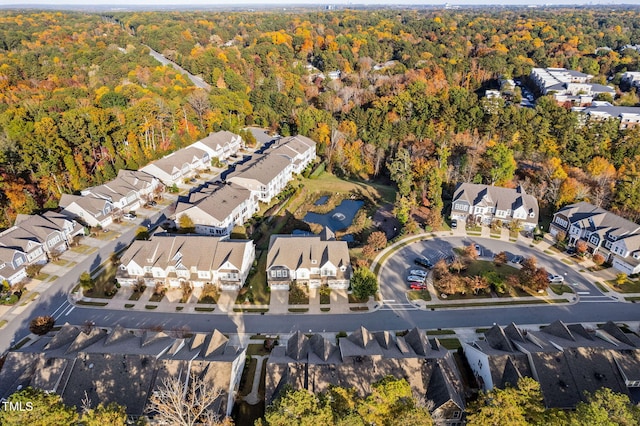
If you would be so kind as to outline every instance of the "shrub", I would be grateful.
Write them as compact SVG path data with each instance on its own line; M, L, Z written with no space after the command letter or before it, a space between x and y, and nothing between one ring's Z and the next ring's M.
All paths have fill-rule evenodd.
M55 323L55 319L51 316L38 316L31 320L29 328L32 333L38 335L44 335L48 333L53 327Z

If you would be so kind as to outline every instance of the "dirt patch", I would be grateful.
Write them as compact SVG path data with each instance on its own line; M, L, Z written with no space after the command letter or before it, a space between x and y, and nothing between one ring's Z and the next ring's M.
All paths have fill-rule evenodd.
M396 218L393 213L393 204L385 204L375 212L373 219L373 225L381 231L385 232L387 239L389 240L395 237L398 233L401 228L399 221Z

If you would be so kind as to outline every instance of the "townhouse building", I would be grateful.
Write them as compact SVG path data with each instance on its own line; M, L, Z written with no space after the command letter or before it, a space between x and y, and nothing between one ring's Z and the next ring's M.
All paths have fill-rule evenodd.
M306 285L310 288L317 288L323 285L336 289L345 289L349 287L352 271L347 242L343 241L337 241L333 238L332 233L328 233L329 237L275 234L271 235L267 257L267 282L270 288L281 290L289 290L292 283Z
M531 231L537 226L539 218L539 209L537 200L532 196L525 193L524 189L520 186L514 189L471 183L459 183L454 193L452 204L451 219L461 221L465 223L470 222L488 225L497 219L507 224L518 219L525 231Z
M550 225L550 233L555 236L560 232L564 232L569 245L574 245L581 240L587 243L589 252L593 254L600 253L616 269L629 275L640 273L640 225L623 218L606 210L586 202L581 202L566 206L556 212Z
M79 222L92 227L100 227L104 228L113 223L113 214L114 206L112 202L106 199L92 196L87 196L67 194L62 194L58 205L62 208L61 213L72 220L78 220Z
M530 75L530 79L536 86L539 92L543 95L552 94L557 103L584 106L591 104L596 96L600 94L607 94L615 97L615 89L612 87L593 83L589 83L594 76L580 72L563 68L533 68Z
M227 237L218 237L187 235L173 236L163 236L156 235L149 241L135 241L122 255L120 269L117 274L118 283L127 286L142 282L149 286L160 282L169 287L176 288L189 283L195 287L202 287L206 284L218 285L222 290L238 290L243 286L255 257L255 250L253 242L249 240L232 240Z
M263 202L268 203L283 190L292 178L293 166L289 158L279 155L270 154L256 154L247 162L241 165L237 166L236 170L226 179L227 181L243 187L250 190L253 195L257 196L258 200Z
M208 152L211 159L216 158L220 160L224 160L238 152L243 145L243 141L240 136L228 131L211 132L208 136L194 143L189 146Z
M190 147L184 148L151 163L142 168L141 171L145 172L155 177L167 186L179 183L181 179L186 178L194 174L196 170L210 168L211 157L208 151L191 145Z
M180 227L181 216L186 215L194 222L195 232L199 234L218 236L229 235L235 225L241 226L259 210L257 195L248 189L233 183L209 183L198 191L190 193L186 198L178 200L175 211L176 223Z

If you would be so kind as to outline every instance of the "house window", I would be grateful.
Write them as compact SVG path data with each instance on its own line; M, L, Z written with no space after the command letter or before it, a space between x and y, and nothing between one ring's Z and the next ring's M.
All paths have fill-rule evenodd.
M271 273L271 277L274 278L276 277L276 271L272 270Z
M452 413L452 417L455 419L459 419L461 415L461 412L456 410Z
M463 204L459 203L456 203L455 206L455 210L462 211L466 212L467 210L467 206Z
M276 272L276 276L278 277L282 277L282 272L281 270L277 270Z

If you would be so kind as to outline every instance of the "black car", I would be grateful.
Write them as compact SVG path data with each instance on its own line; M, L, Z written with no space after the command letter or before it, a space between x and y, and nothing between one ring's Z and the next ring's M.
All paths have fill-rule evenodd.
M157 202L153 200L151 200L147 202L147 206L156 206L157 204Z
M417 265L427 268L432 268L433 266L432 262L427 258L425 257L418 257L414 259L414 263Z
M451 224L451 228L454 229L458 228L457 227L457 220L452 220Z
M576 254L576 248L574 247L569 247L566 251L566 252L568 255L572 255Z

